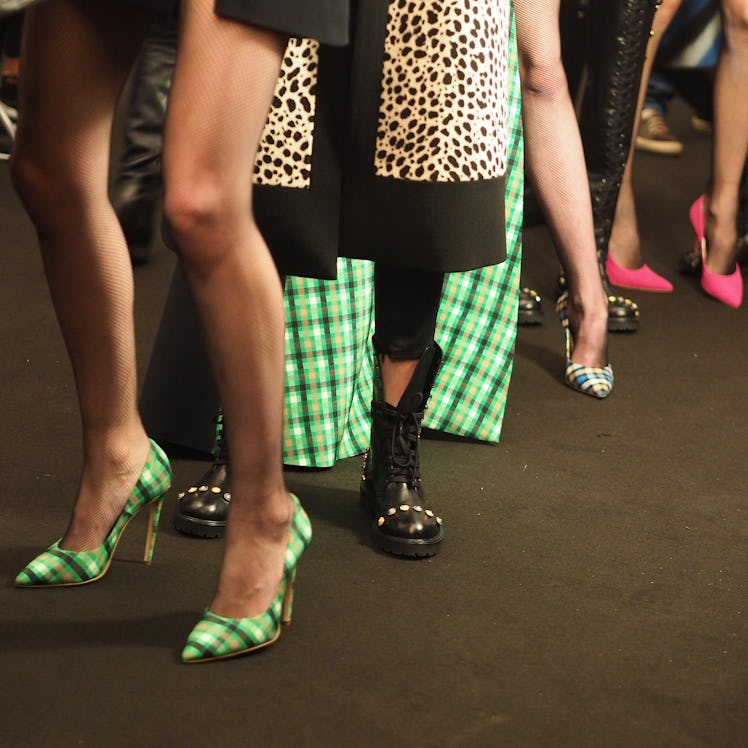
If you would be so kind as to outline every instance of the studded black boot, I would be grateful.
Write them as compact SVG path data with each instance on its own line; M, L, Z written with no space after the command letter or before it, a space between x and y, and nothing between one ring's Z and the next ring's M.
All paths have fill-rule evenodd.
M428 557L436 554L443 539L442 520L431 507L426 497L420 474L419 450L421 425L428 398L442 358L442 351L435 342L421 356L410 382L397 407L385 403L381 391L381 380L378 375L372 405L372 426L370 447L365 457L360 488L362 500L374 518L373 533L375 543L383 550L393 554L412 557Z
M221 413L216 420L216 456L211 466L195 485L191 485L187 490L179 493L174 518L174 527L181 532L193 536L207 538L218 538L224 536L231 497L229 451Z

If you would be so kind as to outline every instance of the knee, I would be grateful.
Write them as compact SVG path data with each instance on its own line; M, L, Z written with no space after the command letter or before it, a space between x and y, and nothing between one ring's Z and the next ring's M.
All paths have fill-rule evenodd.
M168 183L164 186L163 213L175 238L179 241L180 245L187 245L191 243L193 237L204 231L217 222L217 199L205 185L195 182L189 187L174 186Z
M10 163L10 173L14 187L35 225L39 228L52 223L61 206L71 207L76 204L76 198L84 193L83 187L76 181L74 168L63 168L55 163L52 159L48 159L35 148L27 147L20 138L14 146L12 157Z
M523 56L521 71L521 82L523 94L546 100L554 100L568 95L566 76L560 58L544 58L531 54Z
M188 262L215 262L220 258L221 248L231 231L230 220L227 214L227 203L231 199L207 180L194 179L182 184L167 184L165 188L163 209L164 215L181 257Z

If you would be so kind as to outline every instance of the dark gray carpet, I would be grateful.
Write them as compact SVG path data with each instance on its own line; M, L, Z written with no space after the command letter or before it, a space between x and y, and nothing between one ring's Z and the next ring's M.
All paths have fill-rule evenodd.
M171 495L152 567L137 564L143 523L129 529L105 581L71 590L17 591L10 584L18 568L62 533L77 477L79 446L73 386L35 251L34 235L9 186L6 164L0 164L0 265L3 411L0 458L4 495L0 507L0 629L2 682L0 744L10 746L596 746L743 746L748 732L748 708L746 444L747 308L735 311L716 303L672 270L677 255L691 244L686 211L708 177L708 141L690 132L683 111L677 121L687 147L683 158L638 157L637 185L648 260L677 283L674 295L633 294L643 307L640 332L610 339L617 381L613 396L604 403L574 393L562 384L562 337L548 301L544 327L521 330L503 440L497 447L431 439L424 447L425 475L448 524L443 554L428 562L404 562L373 551L357 498L358 458L323 473L289 473L289 485L305 500L317 537L300 567L294 622L275 646L256 656L208 666L185 667L177 660L184 638L211 596L221 542L187 540L170 527ZM145 365L173 260L163 249L136 275L141 364ZM551 298L557 268L543 227L527 232L525 280ZM204 462L175 459L176 485L184 485L204 469Z

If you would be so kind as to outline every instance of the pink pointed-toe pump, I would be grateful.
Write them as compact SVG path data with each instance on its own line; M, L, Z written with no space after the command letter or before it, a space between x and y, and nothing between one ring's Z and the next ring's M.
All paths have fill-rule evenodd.
M743 294L743 283L741 271L737 264L733 272L725 275L712 272L708 267L707 260L707 245L705 233L705 227L704 208L705 196L701 195L692 205L689 212L690 220L695 234L696 240L700 247L702 262L702 268L701 285L705 292L727 305L736 308L741 306Z
M609 253L606 259L606 270L610 281L613 285L623 288L660 293L669 293L673 291L673 284L650 268L646 263L638 268L632 269L621 267Z

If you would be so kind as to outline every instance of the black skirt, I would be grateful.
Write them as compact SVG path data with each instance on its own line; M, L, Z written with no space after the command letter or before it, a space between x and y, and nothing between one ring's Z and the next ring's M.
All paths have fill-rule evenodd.
M221 16L293 36L309 37L331 44L344 44L348 41L349 21L349 0L215 0L215 12ZM180 0L122 0L130 4L149 9L164 14L177 14Z
M334 278L337 256L376 260L399 266L448 272L469 270L501 262L505 257L504 195L508 128L508 50L510 26L510 0L451 3L427 0L415 5L397 0L353 0L351 47L333 48L308 40L291 40L285 56L272 110L262 139L255 170L255 209L257 220L282 274Z

